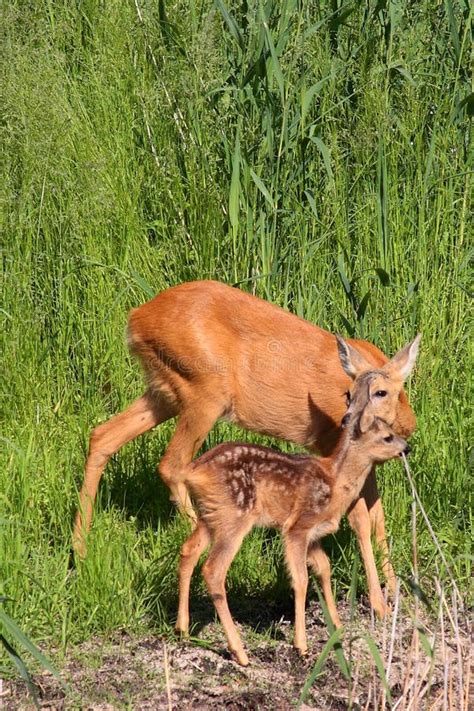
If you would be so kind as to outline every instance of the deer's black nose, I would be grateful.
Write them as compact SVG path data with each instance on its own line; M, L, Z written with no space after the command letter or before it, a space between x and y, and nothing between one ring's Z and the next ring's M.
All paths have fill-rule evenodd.
M411 450L411 448L407 443L407 445L403 451L403 454L407 457Z
M341 427L345 427L348 423L350 419L350 413L346 413L342 419L341 423Z

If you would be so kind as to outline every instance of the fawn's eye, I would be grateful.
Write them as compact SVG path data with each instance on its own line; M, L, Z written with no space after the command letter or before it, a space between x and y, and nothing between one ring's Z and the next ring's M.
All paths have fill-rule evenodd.
M382 398L387 396L387 391L385 390L379 390L375 392L375 396L377 397L381 397Z
M345 395L346 399L346 405L349 406L351 402L351 396L350 391L346 391Z
M384 436L384 441L388 443L391 443L393 440L393 435L389 435L385 437Z

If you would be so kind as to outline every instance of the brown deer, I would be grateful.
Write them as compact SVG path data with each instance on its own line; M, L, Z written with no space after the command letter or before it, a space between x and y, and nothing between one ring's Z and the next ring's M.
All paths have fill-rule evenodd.
M161 475L181 509L194 516L184 485L178 477L197 452L208 433L218 419L227 419L247 429L290 441L327 455L336 444L339 425L346 409L347 395L355 375L374 369L378 376L372 381L372 395L377 404L377 415L392 425L398 434L409 436L415 428L415 418L402 387L416 359L419 336L389 361L379 349L365 341L352 340L347 343L345 366L341 368L335 337L316 326L254 296L217 282L202 281L187 283L170 288L130 313L128 327L128 339L131 351L141 360L148 386L146 392L126 409L92 431L73 537L73 546L81 558L85 555L85 536L90 527L95 497L103 471L110 457L125 444L170 418L178 416L176 428L159 467ZM395 585L395 577L388 558L383 511L372 470L360 495L349 512L349 523L356 533L368 578L370 602L380 617L385 613L386 607L378 578L371 542L372 530L383 553L383 570L391 590Z
M286 562L291 577L295 598L295 626L294 645L301 654L306 654L305 605L308 580L307 564L311 565L320 579L328 610L333 622L337 627L341 625L332 593L329 561L321 546L321 538L337 530L342 516L361 491L364 482L373 465L409 452L406 440L395 435L387 424L373 415L374 408L370 400L370 381L374 376L369 374L358 379L351 408L344 421L349 423L332 454L325 458L284 454L269 448L236 443L222 444L207 452L185 468L181 476L198 502L199 516L196 527L182 548L179 569L179 607L176 630L187 635L189 627L189 592L191 576L202 552L211 541L211 550L202 570L208 590L224 628L230 650L240 664L247 665L248 659L227 605L225 582L227 571L244 538L254 526L269 526L282 529Z

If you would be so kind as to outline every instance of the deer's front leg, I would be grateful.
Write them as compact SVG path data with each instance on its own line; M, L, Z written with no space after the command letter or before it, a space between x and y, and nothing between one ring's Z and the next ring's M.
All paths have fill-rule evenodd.
M391 593L394 593L396 589L396 577L389 558L389 550L386 536L384 512L380 496L377 487L375 472L375 468L373 468L366 481L362 491L362 495L366 502L369 514L371 528L371 532L375 537L376 543L381 555L381 559L382 571L388 587Z
M356 534L367 577L370 603L378 617L382 618L388 613L388 607L385 602L378 577L371 539L371 524L369 512L365 498L361 495L352 505L348 513L349 524Z
M383 510L382 501L379 496L373 505L369 508L370 524L371 529L376 541L378 549L380 550L382 563L382 572L387 583L388 588L393 595L397 587L397 577L390 561L387 539L385 532L385 516Z

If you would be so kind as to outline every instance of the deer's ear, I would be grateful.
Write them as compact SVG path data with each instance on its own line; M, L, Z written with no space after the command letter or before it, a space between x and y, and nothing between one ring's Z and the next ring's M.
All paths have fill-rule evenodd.
M371 365L366 360L359 352L345 341L340 335L336 335L339 358L343 369L348 376L354 380L358 375L371 369Z
M417 357L421 338L421 334L418 334L413 341L408 344L402 349L391 359L390 364L392 366L398 371L402 380L405 381L410 374L414 366Z
M359 428L361 433L363 434L369 430L374 422L375 418L372 409L373 408L369 405L364 408L360 417L359 424Z

